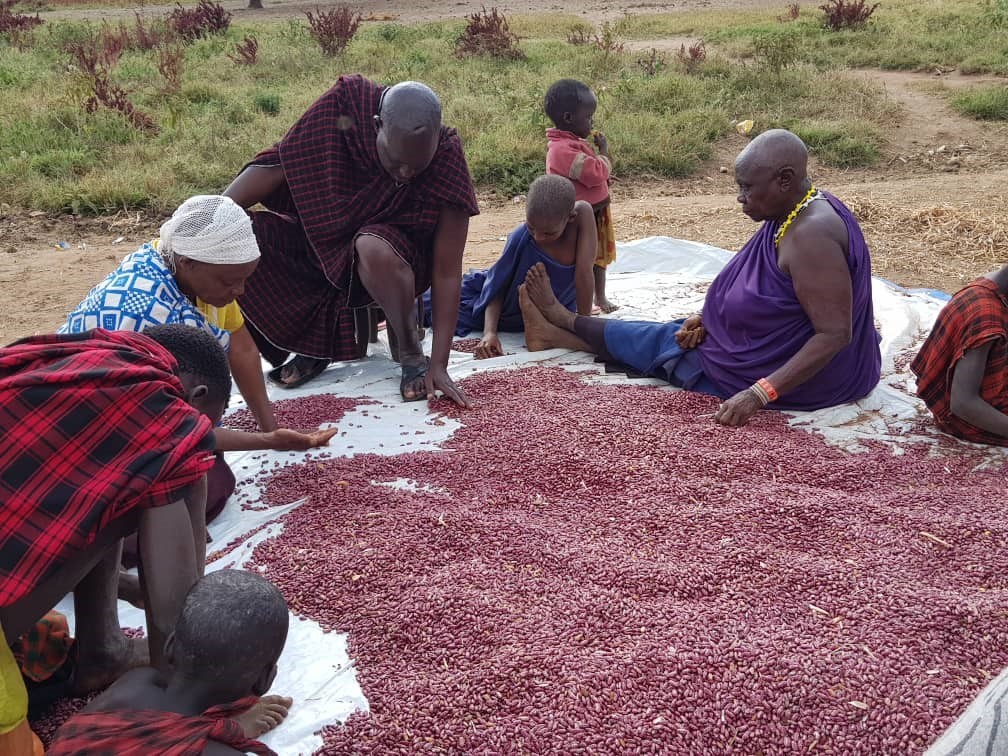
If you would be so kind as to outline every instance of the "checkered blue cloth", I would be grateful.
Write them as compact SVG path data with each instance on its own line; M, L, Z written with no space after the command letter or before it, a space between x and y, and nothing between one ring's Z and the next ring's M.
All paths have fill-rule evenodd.
M230 333L209 323L207 319L180 289L173 275L152 243L146 243L123 260L119 267L93 289L76 309L72 311L58 333L80 333L98 328L111 331L128 331L141 332L148 326L179 323L201 328L214 336L226 351L229 347Z

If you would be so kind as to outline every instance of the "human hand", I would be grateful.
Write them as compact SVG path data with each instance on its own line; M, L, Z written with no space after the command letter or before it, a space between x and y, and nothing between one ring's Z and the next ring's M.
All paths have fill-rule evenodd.
M469 409L473 406L465 393L457 387L444 366L431 363L425 377L428 401L436 398L436 391L440 390L444 396L462 407Z
M604 155L608 155L608 143L606 137L600 132L597 131L593 133L593 140L600 153Z
M309 449L328 445L329 440L338 433L338 428L334 428L305 433L283 428L266 434L269 440L271 449L279 451L303 451Z
M503 355L502 346L498 337L496 334L485 334L476 348L474 355L475 359L484 359L501 356Z
M745 425L764 406L754 392L745 388L721 404L714 416L715 421L723 425L738 427Z
M680 329L675 336L677 342L682 349L692 349L702 343L706 335L706 331L702 325L700 315L695 315L686 319Z

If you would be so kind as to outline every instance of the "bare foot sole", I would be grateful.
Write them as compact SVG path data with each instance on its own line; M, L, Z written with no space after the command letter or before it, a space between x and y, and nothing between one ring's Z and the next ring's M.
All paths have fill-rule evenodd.
M118 587L118 598L140 609L144 609L144 600L143 593L140 586L139 577L130 573L121 571L119 576Z
M288 714L293 702L290 697L268 695L260 698L258 702L241 715L235 716L234 720L241 726L246 738L251 739L256 739L279 726Z
M148 642L146 638L129 638L122 635L114 644L114 648L103 649L99 651L79 648L77 665L74 675L73 694L80 695L105 689L128 671L135 668L150 665Z
M542 263L538 263L528 270L525 281L526 290L531 301L549 323L560 328L566 328L572 313L559 303L554 294L545 267Z
M619 305L613 303L606 298L602 298L601 300L596 302L596 303L603 313L611 313L619 309Z

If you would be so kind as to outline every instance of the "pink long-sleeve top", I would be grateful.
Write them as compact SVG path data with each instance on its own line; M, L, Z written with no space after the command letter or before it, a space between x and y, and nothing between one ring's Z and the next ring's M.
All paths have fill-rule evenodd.
M592 145L572 132L555 128L547 129L548 148L546 160L546 173L561 175L571 180L575 186L577 200L583 200L594 205L609 198L608 182L612 165L606 157L596 154Z

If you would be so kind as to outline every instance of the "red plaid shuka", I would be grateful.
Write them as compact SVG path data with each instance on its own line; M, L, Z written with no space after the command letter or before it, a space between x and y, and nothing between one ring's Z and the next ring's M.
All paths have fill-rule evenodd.
M36 336L0 349L0 532L0 606L11 605L50 577L66 560L88 545L107 524L135 509L155 507L172 502L214 464L211 421L186 403L173 356L153 340L137 333L97 330L80 334Z
M951 413L951 387L955 367L966 351L991 343L985 374L980 389L980 396L999 411L1008 413L1008 299L991 279L981 278L969 284L953 296L940 313L930 334L909 367L917 376L917 393L933 413L938 427L944 432L975 442L996 445L1008 445L1008 439L977 428Z
M259 741L247 739L238 723L231 718L249 709L258 699L251 697L230 704L211 708L200 716L190 717L171 712L142 710L91 711L85 710L75 715L58 730L46 753L52 756L179 756L201 756L209 741L215 741L232 747L241 752L275 756L275 752Z
M353 285L354 240L358 234L373 234L387 241L414 270L417 295L430 287L434 231L441 209L454 206L474 216L479 211L460 139L455 130L442 125L439 146L431 165L410 183L398 186L384 170L378 158L374 118L385 88L359 75L341 77L336 85L315 102L277 145L258 154L250 165L282 165L287 183L263 203L271 212L253 212L253 223L262 256L239 301L246 319L276 350L258 340L265 356L276 365L290 352L336 360L356 358L353 308L369 304L370 296L358 285Z

